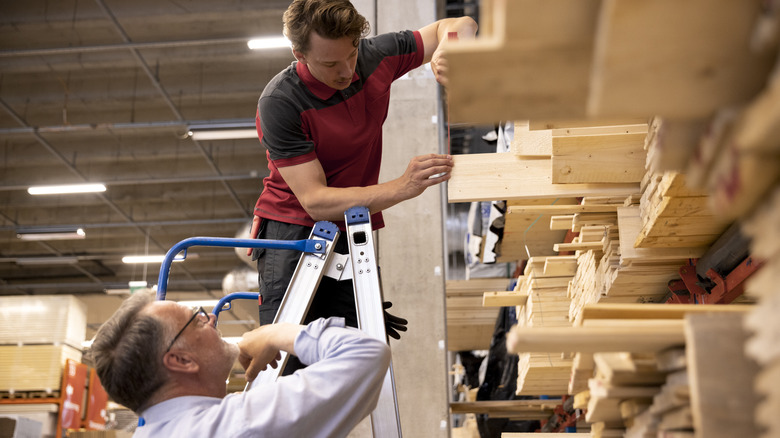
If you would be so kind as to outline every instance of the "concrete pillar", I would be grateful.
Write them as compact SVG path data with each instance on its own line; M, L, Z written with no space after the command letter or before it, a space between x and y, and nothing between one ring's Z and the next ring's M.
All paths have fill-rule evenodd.
M446 368L444 286L442 236L441 189L435 185L419 197L394 206L384 212L386 227L378 233L377 243L382 274L384 298L394 304L390 312L409 320L408 330L399 342L391 339L395 377L404 438L431 438L448 436L447 372ZM438 87L427 65L409 73L407 78L396 81L392 90L389 114L384 126L383 162L380 182L397 178L405 171L411 158L418 155L438 152L438 129L435 119L438 109ZM354 4L371 23L375 33L405 30L416 30L435 20L435 2L412 0L384 0L368 1L354 0ZM372 436L357 430L350 436Z

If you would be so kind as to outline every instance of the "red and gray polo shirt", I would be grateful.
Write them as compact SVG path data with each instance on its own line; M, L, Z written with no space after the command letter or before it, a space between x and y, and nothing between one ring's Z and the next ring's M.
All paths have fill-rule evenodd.
M333 89L315 79L304 64L295 62L270 81L259 98L256 124L259 137L267 152L270 175L263 180L264 188L255 206L255 215L277 221L313 227L315 222L305 211L279 173L278 168L295 165L318 159L322 165L329 187L351 187L376 185L378 181L382 151L382 127L388 112L390 88L393 81L422 64L424 53L420 32L406 31L386 34L360 40L356 69L352 84L345 90ZM384 227L381 212L372 214L372 226L377 229ZM345 224L341 221L337 223L343 231Z

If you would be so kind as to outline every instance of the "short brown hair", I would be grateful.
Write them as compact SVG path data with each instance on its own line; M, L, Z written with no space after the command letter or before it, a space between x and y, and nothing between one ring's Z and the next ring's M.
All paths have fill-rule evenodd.
M310 32L315 32L322 37L329 39L338 39L344 37L351 37L356 48L361 37L368 35L370 28L368 21L361 15L357 11L349 0L294 0L283 15L284 29L284 34L291 42L294 50L304 53L308 52Z
M156 299L154 293L138 292L123 302L119 309L99 329L91 346L90 354L101 383L110 397L115 401L136 412L143 409L152 396L165 382L167 375L162 363L165 347L164 343L173 333L158 319L149 315L139 315L144 308Z

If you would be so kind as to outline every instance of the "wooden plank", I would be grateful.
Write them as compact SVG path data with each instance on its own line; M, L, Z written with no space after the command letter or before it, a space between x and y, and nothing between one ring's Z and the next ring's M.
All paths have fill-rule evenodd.
M511 291L496 291L494 292L484 292L482 306L487 307L497 307L520 306L524 306L528 298L528 295L521 294Z
M559 275L564 276L572 276L576 273L577 265L576 256L558 256L556 257L547 257L545 261L544 270L545 275L555 276Z
M481 32L476 41L461 41L448 47L449 74L447 92L451 120L455 122L480 123L493 123L497 120L527 120L537 118L559 118L584 119L593 40L599 4L599 0L561 0L554 2L535 0L492 1L491 28Z
M539 214L562 215L572 215L576 213L604 213L615 212L620 205L614 204L593 204L583 205L577 204L575 205L531 205L511 206L508 210L507 214Z
M464 325L448 321L447 330L447 351L454 351L488 350L490 346L495 326L495 317L492 323Z
M550 230L568 230L572 229L573 225L574 215L553 215L550 220Z
M728 0L713 4L707 0L657 0L650 2L642 0L603 0L597 33L596 32L591 92L588 104L588 114L593 117L657 115L667 117L685 118L708 117L720 108L743 103L751 98L762 88L771 69L774 53L770 50L760 55L749 49L751 36L761 9L761 1Z
M507 348L509 352L587 352L591 353L600 352L655 352L685 343L682 321L669 321L665 326L657 325L650 328L643 327L635 328L628 324L620 328L610 327L572 327L568 328L550 327L525 328L516 326L509 331L507 338Z
M554 251L558 252L563 251L578 251L597 250L601 250L603 246L603 242L583 242L581 243L556 243L553 247Z
M552 155L552 130L537 130L531 131L528 127L528 122L515 122L514 136L510 145L511 151L514 155L522 157L542 157L546 158Z
M506 290L511 280L510 278L474 278L467 280L447 280L445 287L447 296L457 296L472 295L481 296L484 291L489 290Z
M696 436L704 438L729 438L739 436L759 436L753 415L759 399L751 388L759 368L753 361L746 358L743 349L747 336L742 326L742 314L698 314L685 316L686 355L691 392L691 405Z
M551 129L553 137L574 136L598 136L620 134L641 134L646 135L648 132L648 123L643 121L643 123L616 125L586 126L566 127Z
M562 119L550 120L545 120L536 118L529 121L529 130L535 130L554 129L560 134L561 130L588 128L600 129L605 127L628 126L635 126L647 123L647 117L641 117L639 118L607 118L585 119L566 120Z
M551 161L547 159L523 159L507 153L488 153L482 154L453 155L454 165L448 185L448 202L470 202L475 201L529 199L599 195L612 195L626 196L639 192L639 185L630 183L612 184L553 184L551 180Z
M649 303L645 304L614 304L599 303L595 304L586 304L582 310L582 320L597 319L683 319L687 314L716 312L721 314L750 312L754 306L746 305L710 305L678 304L674 305Z
M645 173L646 154L644 149L645 133L638 134L621 134L554 137L552 141L552 182L557 184L582 183L637 183L641 180Z

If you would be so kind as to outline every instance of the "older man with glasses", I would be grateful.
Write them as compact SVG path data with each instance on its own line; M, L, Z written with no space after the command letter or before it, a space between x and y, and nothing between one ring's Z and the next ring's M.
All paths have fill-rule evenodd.
M137 428L134 436L174 437L287 436L293 437L344 436L375 407L391 359L388 346L353 328L345 328L342 318L319 319L306 326L285 323L266 325L246 333L238 345L225 342L216 328L214 315L206 313L202 307L195 310L171 301L156 301L152 293L136 293L126 300L114 314L97 332L90 352L102 384L112 399L134 411L143 418L144 425ZM270 385L254 385L248 392L227 394L226 381L236 360L244 367L249 382L268 366L276 367L282 350L295 355L309 366Z

